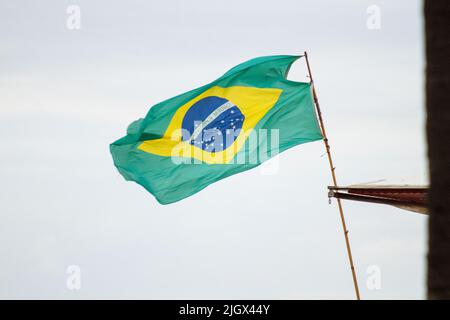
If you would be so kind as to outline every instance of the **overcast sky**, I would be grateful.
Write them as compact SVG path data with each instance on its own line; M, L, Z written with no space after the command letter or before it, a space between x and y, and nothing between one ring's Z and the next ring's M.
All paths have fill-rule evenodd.
M259 168L225 179L178 203L162 206L138 184L124 181L113 165L108 145L124 134L128 124L144 115L153 104L212 81L233 66L253 57L275 54L299 54L308 49L340 183L344 185L384 179L401 183L426 183L426 149L424 137L424 65L421 5L419 1L348 0L344 1L255 0L201 1L0 1L0 130L1 144L0 173L0 298L152 298L248 298L269 299L354 298L353 286L336 203L328 204L327 187L331 181L322 141L301 145L280 155L278 173L267 176ZM425 298L426 217L387 206L345 202L344 207L363 299ZM74 265L81 269L81 289L71 291L67 286L67 267ZM68 5L78 5L81 11L81 29L68 29ZM381 271L381 289L371 290L366 285L370 265ZM369 29L367 23L371 4L381 9L380 29ZM289 79L304 81L306 72L303 58L293 66Z

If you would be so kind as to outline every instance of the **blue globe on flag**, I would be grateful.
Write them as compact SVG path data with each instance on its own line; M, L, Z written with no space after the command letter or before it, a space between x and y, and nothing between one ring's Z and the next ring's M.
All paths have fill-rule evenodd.
M187 141L191 144L205 151L212 152L220 152L231 146L238 136L243 124L245 117L241 111L237 106L227 99L215 96L209 96L198 101L192 105L185 115L182 122L182 129L190 134L183 135L183 141Z

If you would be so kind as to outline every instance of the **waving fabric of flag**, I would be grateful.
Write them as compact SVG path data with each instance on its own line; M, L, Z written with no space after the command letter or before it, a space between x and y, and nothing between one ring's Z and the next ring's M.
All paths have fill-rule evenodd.
M257 57L233 68L216 80L204 86L159 103L151 108L145 118L135 121L128 127L127 135L111 144L110 149L116 167L125 179L137 182L154 195L161 204L176 202L201 190L210 184L229 176L255 167L278 153L297 145L322 139L313 104L311 88L309 83L289 81L286 77L292 63L302 56L282 56Z

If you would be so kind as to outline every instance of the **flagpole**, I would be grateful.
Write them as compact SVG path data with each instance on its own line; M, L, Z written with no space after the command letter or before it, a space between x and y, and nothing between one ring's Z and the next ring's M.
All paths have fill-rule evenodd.
M304 55L305 57L311 84L314 102L317 112L325 146L331 173L334 186L337 187L337 181L335 173L335 168L333 164L332 158L324 124L321 112L319 103L316 92L308 58L307 52L305 50ZM338 197L337 200L340 216L341 221L344 233L345 240L348 257L352 274L355 292L357 300L360 300L360 296L355 267L354 266L348 233L349 232L346 225L344 214L341 201Z

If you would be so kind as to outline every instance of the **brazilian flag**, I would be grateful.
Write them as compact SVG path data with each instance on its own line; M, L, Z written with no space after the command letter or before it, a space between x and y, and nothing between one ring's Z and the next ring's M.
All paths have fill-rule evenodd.
M213 82L154 105L145 117L134 122L127 128L127 135L111 144L110 149L115 165L124 178L138 183L155 196L161 204L173 203L194 194L209 185L228 176L253 168L280 152L300 144L323 139L315 113L310 83L289 81L286 77L291 65L302 56L279 55L256 58L238 65Z

